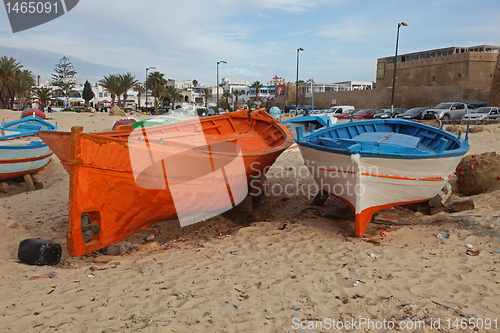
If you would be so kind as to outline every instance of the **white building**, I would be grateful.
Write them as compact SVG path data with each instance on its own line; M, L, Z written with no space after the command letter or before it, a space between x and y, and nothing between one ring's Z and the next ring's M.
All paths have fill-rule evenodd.
M314 93L329 92L349 91L360 90L366 90L373 89L373 82L365 81L344 81L346 82L332 83L300 83L301 94L311 94L311 87Z

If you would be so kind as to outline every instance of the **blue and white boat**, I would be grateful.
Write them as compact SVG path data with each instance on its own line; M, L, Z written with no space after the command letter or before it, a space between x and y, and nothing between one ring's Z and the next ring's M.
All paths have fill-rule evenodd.
M22 176L26 174L34 174L42 170L50 161L53 153L50 149L37 135L40 130L56 130L58 127L36 116L30 116L18 120L6 123L2 123L0 127L1 132L0 139L0 180L10 179Z
M310 133L303 133L302 128L298 127L296 141L308 168L322 190L340 199L349 205L355 213L355 234L362 237L372 217L376 212L393 206L423 201L433 198L444 186L454 174L457 166L469 148L467 133L465 139L442 129L415 122L399 119L381 119L343 123L319 129Z
M326 126L330 126L337 121L335 117L333 122L331 117L325 116L299 116L280 122L283 124L290 130L296 140L296 128L301 127L303 132L309 132ZM286 151L294 151L298 149L297 143L296 144L295 139L293 143Z
M334 121L328 116L311 116L301 116L292 118L282 122L292 133L296 139L296 132L295 127L302 127L302 132L310 132L311 130L315 130L323 127L330 126L336 122L336 117Z

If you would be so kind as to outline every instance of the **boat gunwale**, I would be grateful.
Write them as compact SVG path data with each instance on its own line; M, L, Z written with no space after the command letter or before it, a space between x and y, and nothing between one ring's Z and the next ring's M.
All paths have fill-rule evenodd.
M283 142L280 144L274 147L268 145L267 151L263 153L255 153L245 152L245 155L250 156L265 156L287 148L293 143L293 136L285 132L290 132L284 125L272 118L262 117L256 117L260 115L260 112L252 115L252 119L254 119L268 123L280 131L283 136ZM80 132L78 136L84 136L93 141L100 140L105 140L128 145L128 136L132 131L129 130L121 132L112 131L102 132ZM71 137L72 132L43 130L39 133L49 133L53 135L55 134L59 136L67 136ZM247 113L243 114L224 114L221 118L229 118L233 117L242 118L247 118ZM169 127L178 125L181 122L173 123L155 126L156 127ZM182 122L183 126L195 123L198 120L194 119L188 121ZM256 136L262 137L263 136L255 131ZM158 145L154 143L155 146L168 146L166 145ZM206 121L210 120L207 116ZM174 146L169 147L180 148L175 146ZM235 130L234 133L238 133Z

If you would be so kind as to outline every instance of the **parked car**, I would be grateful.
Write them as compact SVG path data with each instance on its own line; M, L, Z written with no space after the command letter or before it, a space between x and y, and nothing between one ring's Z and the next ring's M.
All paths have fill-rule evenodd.
M462 120L479 120L488 118L489 116L496 115L500 114L500 108L496 107L482 107L475 109L466 114L462 117Z
M496 107L498 111L497 112L496 114L492 114L488 115L486 119L495 119L500 120L500 107Z
M380 111L379 110L371 109L363 109L356 111L353 115L353 119L373 119L375 115L380 113Z
M461 119L464 115L468 113L468 108L467 104L460 102L447 102L443 103L440 103L434 107L428 110L435 112L438 118L444 120L457 119Z
M375 115L374 118L389 118L391 117L391 113L390 109L382 109L380 113ZM405 112L409 109L403 108L393 108L393 112L394 116Z
M417 120L423 120L424 118L424 112L429 109L428 108L422 107L415 107L417 108L412 108L403 113L396 115L396 118L410 119Z
M340 119L350 119L352 114L361 110L356 109L355 110L349 111L348 111L345 113L339 114L335 114L334 117Z
M327 110L323 110L317 115L324 115L333 116L337 114L344 114L348 113L349 114L353 111L355 110L354 106L336 106L332 107Z
M494 115L490 115L485 119L495 119L500 120L500 113L498 113Z

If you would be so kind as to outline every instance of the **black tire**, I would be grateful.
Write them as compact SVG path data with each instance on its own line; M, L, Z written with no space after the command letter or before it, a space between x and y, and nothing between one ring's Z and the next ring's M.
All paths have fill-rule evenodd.
M20 261L30 265L36 265L40 266L49 265L57 265L60 261L62 249L60 244L54 242L33 238L29 238L31 239L26 239L20 242L18 252L18 258Z
M448 114L444 114L446 115L443 115L442 120L446 121L450 120L450 116Z

